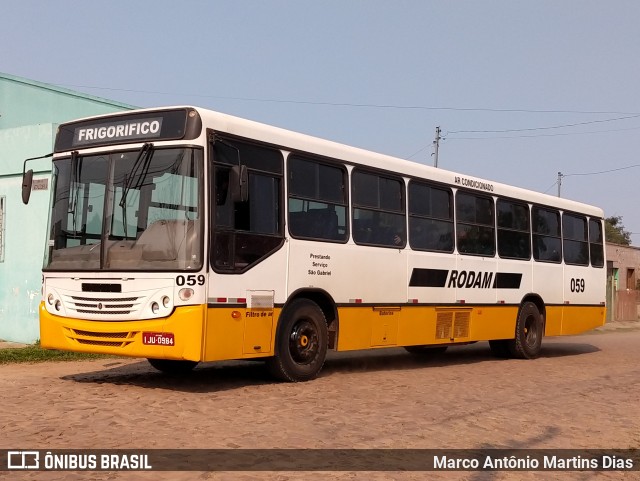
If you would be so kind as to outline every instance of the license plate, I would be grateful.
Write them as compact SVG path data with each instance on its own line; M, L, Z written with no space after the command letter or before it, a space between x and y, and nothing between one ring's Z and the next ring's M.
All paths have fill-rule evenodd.
M143 332L142 334L143 344L148 345L170 346L174 346L175 343L174 334L172 333Z

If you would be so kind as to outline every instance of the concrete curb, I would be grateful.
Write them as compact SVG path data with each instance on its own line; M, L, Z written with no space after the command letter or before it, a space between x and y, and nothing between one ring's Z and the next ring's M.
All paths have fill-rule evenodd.
M640 321L636 320L627 320L625 321L612 321L608 322L603 326L595 329L594 331L597 332L610 331L625 330L636 329L640 328Z

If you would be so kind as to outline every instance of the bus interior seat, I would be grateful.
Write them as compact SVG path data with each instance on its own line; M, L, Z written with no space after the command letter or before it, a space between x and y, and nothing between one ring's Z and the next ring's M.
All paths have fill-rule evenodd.
M339 239L338 224L338 217L335 211L331 209L323 208L321 209L311 209L305 212L291 212L289 216L290 226L291 232L295 235L303 237L330 239Z
M353 231L354 238L357 242L364 243L370 243L371 241L372 230L371 227L371 219L353 219Z
M187 252L192 252L197 241L197 235L193 220L182 219L184 220L163 220L155 221L144 230L137 241L136 246L142 247L142 259L146 261L169 261L177 259L181 250L186 249Z

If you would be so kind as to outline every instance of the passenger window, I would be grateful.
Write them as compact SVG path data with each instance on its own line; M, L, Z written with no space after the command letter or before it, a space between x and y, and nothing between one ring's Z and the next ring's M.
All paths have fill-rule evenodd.
M211 249L212 265L216 271L233 273L243 271L256 264L277 250L283 244L282 211L281 205L282 188L283 157L279 150L236 140L218 139L212 145L212 152L214 161L213 176L211 183L214 187L211 199L214 230ZM231 194L234 177L231 172L234 165L243 165L248 167L248 195L246 200L234 199Z
M289 231L293 237L317 239L331 241L346 241L348 236L347 227L347 201L346 184L347 174L345 168L326 164L317 161L296 156L291 156L288 163L289 191L288 207L289 213Z
M531 258L531 239L529 209L527 204L500 199L496 202L497 214L498 240L498 253L501 258L509 258L526 260Z
M479 255L491 257L495 256L495 231L493 199L489 197L458 191L456 195L456 243L459 253L466 254Z
M587 221L585 217L564 213L562 217L563 227L563 241L564 259L567 264L582 265L587 266L589 263L589 247L588 240Z
M552 210L539 207L533 207L532 212L533 244L533 255L535 260L539 261L560 263L562 259L562 250L560 230L560 214L557 210Z
M403 248L406 244L406 228L404 190L404 182L400 179L394 178L367 172L355 170L352 175L353 221L353 237L355 242L359 244L372 245L387 247Z
M589 235L590 251L591 265L594 267L604 267L604 252L602 228L602 222L598 219L589 219Z
M448 189L433 186L412 181L409 185L409 241L412 249L445 252L453 252L454 235L453 214L453 203L452 192Z

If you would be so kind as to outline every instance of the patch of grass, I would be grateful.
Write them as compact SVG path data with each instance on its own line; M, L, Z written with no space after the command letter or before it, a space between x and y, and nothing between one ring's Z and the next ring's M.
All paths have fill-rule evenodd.
M101 354L80 353L65 351L42 349L38 343L33 345L21 348L12 348L0 349L0 364L21 363L35 363L53 361L72 361L87 360L114 357Z

